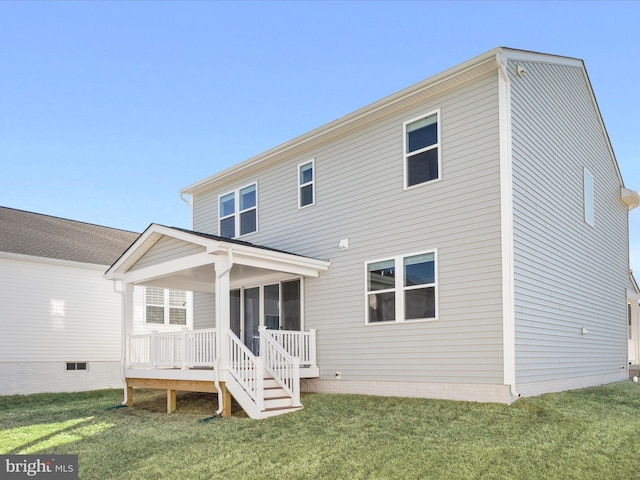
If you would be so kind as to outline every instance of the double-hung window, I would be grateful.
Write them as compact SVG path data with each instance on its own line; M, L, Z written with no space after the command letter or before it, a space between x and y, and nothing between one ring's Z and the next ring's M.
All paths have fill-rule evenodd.
M187 325L187 293L183 291L166 289L154 287L145 287L145 320L147 324L174 325Z
M302 164L298 166L298 188L299 208L301 208L315 204L315 189L314 182L315 178L314 171L314 159L310 161Z
M437 111L404 123L405 188L436 180L440 178L439 112Z
M222 195L219 198L219 235L226 238L233 238L252 233L257 231L257 183L252 184Z
M395 257L366 264L366 281L367 323L392 322L432 319L436 319L436 251L430 251L423 253Z

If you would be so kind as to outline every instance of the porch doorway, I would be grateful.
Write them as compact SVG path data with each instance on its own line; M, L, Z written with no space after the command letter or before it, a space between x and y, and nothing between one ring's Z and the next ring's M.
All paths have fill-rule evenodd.
M302 321L301 280L296 279L250 287L244 287L230 290L230 328L257 357L259 353L259 327L264 326L272 330L286 330L301 331Z

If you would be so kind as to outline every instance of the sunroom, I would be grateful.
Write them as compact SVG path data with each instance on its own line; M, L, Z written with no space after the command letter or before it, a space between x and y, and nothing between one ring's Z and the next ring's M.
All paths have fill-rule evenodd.
M219 414L230 415L231 395L251 418L263 418L303 408L300 402L300 379L317 377L315 330L303 330L304 292L305 278L318 276L329 268L329 262L209 234L152 224L105 274L106 279L114 280L123 293L123 369L126 386L125 402L132 406L134 387L167 389L167 412L176 409L176 391L196 391L218 393ZM150 287L192 292L195 299L193 328L169 331L155 331L141 334L134 332L135 290Z

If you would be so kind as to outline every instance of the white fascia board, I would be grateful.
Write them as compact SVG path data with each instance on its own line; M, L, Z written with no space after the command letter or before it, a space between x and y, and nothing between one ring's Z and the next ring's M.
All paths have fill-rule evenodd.
M248 246L224 242L217 242L217 245L207 250L207 253L214 253L223 252L226 256L231 249L234 264L239 264L299 275L317 277L321 271L325 271L330 267L330 262L292 254Z
M584 64L582 60L578 58L543 53L502 47L500 50L500 56L504 59L505 63L509 61L516 61L535 62L552 64L572 66L580 68L584 68Z
M103 271L109 265L102 265L68 260L44 257L6 252L0 252L0 259L7 259L19 261L24 261L36 263L70 267L75 268L81 268L90 270Z
M115 279L121 279L126 283L139 283L148 282L161 277L170 275L183 270L194 268L206 265L214 264L219 257L206 253L200 253L173 260L170 260L157 265L150 266L127 272L120 276L114 276Z
M141 258L164 236L168 236L177 239L207 247L211 245L212 241L203 237L160 225L156 224L151 224L127 250L105 273L106 279L119 278Z

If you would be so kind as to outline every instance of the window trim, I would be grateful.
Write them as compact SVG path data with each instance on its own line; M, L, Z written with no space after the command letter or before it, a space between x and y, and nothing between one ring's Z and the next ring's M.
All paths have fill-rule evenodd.
M218 235L222 237L222 229L221 227L222 221L230 218L234 218L234 236L229 238L238 238L253 234L258 232L258 226L259 222L258 217L258 202L258 182L254 181L247 184L239 187L233 190L227 191L219 195L218 196L217 208L218 226ZM241 226L240 215L250 211L255 209L256 225L255 230L253 231L242 234L240 230ZM255 186L255 206L240 211L240 192L245 189L252 186ZM231 215L221 216L221 198L230 194L234 194L234 211Z
M150 285L144 287L142 292L143 298L143 325L147 328L168 328L172 329L181 328L185 328L189 329L193 328L193 316L192 312L193 300L193 292L189 291L159 287ZM163 299L164 303L163 307L164 323L151 323L147 322L147 295L146 297L147 288L158 288L163 290ZM170 305L170 290L181 291L185 292L185 300L186 322L184 325L170 323L170 308L177 308ZM151 305L155 307L160 305Z
M311 158L310 160L298 164L297 169L298 200L298 209L303 209L315 205L316 201L316 194L315 181L316 177L315 162L315 158ZM300 176L302 167L307 165L311 164L312 175L312 179L310 182L302 183ZM312 190L312 202L308 204L304 205L301 204L302 200L302 189L307 186L311 186Z
M583 169L583 218L585 223L591 226L595 226L595 177L585 166Z
M427 322L431 322L439 320L439 296L438 267L438 249L434 248L405 254L393 255L372 260L368 260L364 262L364 317L366 326L385 325L412 324ZM370 264L393 260L396 273L395 276L395 284L393 289L383 290L386 292L394 291L395 295L395 320L389 321L369 322L369 297L370 293L368 285L368 267ZM415 319L405 319L405 292L409 290L429 287L434 287L434 307L435 313L434 317ZM404 284L404 259L427 254L433 254L434 270L434 283L406 287Z
M414 188L441 181L442 177L442 148L441 125L441 108L436 109L428 112L403 122L402 134L403 138L403 185L404 190L409 190ZM421 153L431 150L437 148L438 154L438 177L428 181L415 184L416 185L408 185L408 161L409 157ZM428 147L408 153L407 150L407 125L436 114L437 134L437 143Z

